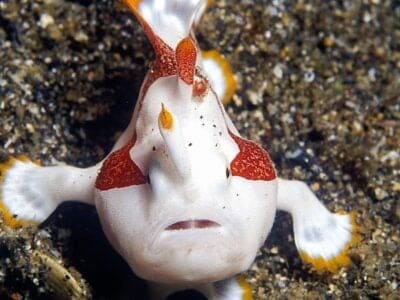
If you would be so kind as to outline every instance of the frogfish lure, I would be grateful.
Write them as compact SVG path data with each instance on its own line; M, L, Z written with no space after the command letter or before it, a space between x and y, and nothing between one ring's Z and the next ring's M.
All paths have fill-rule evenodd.
M163 299L180 290L195 289L209 299L222 300L251 299L251 288L236 275L249 268L270 231L277 209L290 213L293 219L295 244L303 260L319 270L334 271L349 264L348 249L357 237L353 214L330 213L304 182L279 179L268 152L252 141L242 138L225 111L221 101L230 97L234 81L225 61L214 52L202 54L195 39L194 30L207 4L206 0L124 0L141 24L155 52L155 60L143 83L131 121L109 154L100 162L90 168L79 168L67 165L40 166L24 158L12 158L0 166L2 172L1 193L2 201L0 205L4 221L13 228L27 221L42 223L62 201L75 200L95 205L105 234L114 248L127 262L135 274L151 282L151 299Z

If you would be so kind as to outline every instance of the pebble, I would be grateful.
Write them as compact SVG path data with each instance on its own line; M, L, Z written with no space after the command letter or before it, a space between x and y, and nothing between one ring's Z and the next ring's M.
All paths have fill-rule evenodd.
M278 64L273 68L273 73L277 79L282 79L283 75L283 71L281 66L282 65Z
M278 254L279 250L278 247L273 247L270 249L270 253L273 254Z
M304 73L304 80L309 83L314 81L315 79L315 73L312 71L306 71L308 72Z
M384 190L381 188L377 187L377 189L376 187L374 191L375 193L376 199L379 200L383 200L389 196L388 192Z
M78 42L83 43L88 41L89 39L88 35L86 33L82 31L78 31L74 36L74 39Z
M49 26L54 24L54 19L51 15L44 13L40 16L39 26L44 29L45 29Z

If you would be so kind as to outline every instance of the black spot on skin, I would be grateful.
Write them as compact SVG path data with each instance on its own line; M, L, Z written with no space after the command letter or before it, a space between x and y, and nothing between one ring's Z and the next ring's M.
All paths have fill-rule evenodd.
M187 145L190 147L193 145L191 142Z
M152 148L152 151L156 151L156 147L154 145Z
M200 117L200 119L203 119L204 118L202 114Z

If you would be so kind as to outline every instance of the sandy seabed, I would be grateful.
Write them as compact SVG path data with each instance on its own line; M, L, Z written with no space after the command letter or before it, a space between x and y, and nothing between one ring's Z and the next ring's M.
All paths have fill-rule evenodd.
M309 184L324 204L334 211L354 211L362 233L362 240L351 252L352 265L336 274L317 274L302 264L294 246L291 220L287 214L279 213L272 231L253 266L245 275L253 287L255 299L399 299L400 262L399 258L400 204L400 7L399 1L249 1L221 1L215 0L203 18L196 34L202 49L218 49L230 61L237 80L237 90L227 109L239 131L268 149L281 177L302 180ZM110 0L97 1L81 0L0 0L0 160L22 153L47 165L60 161L79 166L89 166L103 158L129 121L140 86L151 58L151 48L138 24L130 13ZM92 207L71 203L63 204L41 227L13 230L0 225L0 298L21 299L68 299L72 297L102 299L142 299L143 282L136 280L124 262L110 247L101 230L96 213Z

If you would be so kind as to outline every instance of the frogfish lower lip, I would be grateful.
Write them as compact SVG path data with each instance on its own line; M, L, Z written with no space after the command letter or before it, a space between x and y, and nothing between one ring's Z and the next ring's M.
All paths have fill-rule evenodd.
M180 221L172 224L167 227L166 230L177 230L196 229L202 229L214 227L220 227L221 225L213 221L205 219L199 219L195 220L190 220Z

